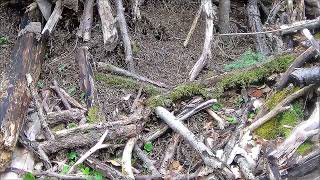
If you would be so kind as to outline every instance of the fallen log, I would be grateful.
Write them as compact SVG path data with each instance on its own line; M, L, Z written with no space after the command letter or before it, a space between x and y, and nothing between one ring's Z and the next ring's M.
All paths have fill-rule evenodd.
M295 70L295 71L290 74L290 81L300 86L305 86L311 84L319 84L320 82L320 67L314 67L310 68L303 68Z
M63 9L61 0L57 0L59 1L56 1L55 7L45 26L42 31L42 35L43 34L47 32L50 34L51 33L52 33L59 20L61 17L61 16Z
M68 110L63 110L59 112L51 112L47 113L47 123L50 125L55 125L59 123L75 122L78 121L83 120L81 119L85 118L84 111L76 108L72 108Z
M3 74L0 84L0 171L3 171L11 160L12 153L15 148L20 131L24 121L31 98L28 92L27 80L25 74L30 73L34 79L35 84L38 80L45 48L44 44L46 39L42 38L40 40L38 35L41 33L41 23L37 23L30 23L24 27L23 23L21 28L25 28L18 39L16 44L13 49L10 63L6 68Z

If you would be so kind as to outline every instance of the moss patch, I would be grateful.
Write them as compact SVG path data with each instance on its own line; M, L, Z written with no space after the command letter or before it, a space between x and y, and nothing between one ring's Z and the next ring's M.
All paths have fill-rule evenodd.
M116 88L129 89L133 89L138 90L140 87L141 83L137 81L130 78L127 78L115 75L100 73L96 73L95 76L95 80L100 81L112 86L112 87ZM147 84L144 87L144 91L151 96L160 94L161 93L159 89L157 87Z
M96 123L101 121L101 119L99 117L98 113L99 111L97 107L95 106L88 109L87 119L88 123L93 123L91 124Z
M313 147L313 143L309 141L307 141L305 142L298 147L297 152L302 155L304 155L311 151Z
M253 52L252 50L249 50L242 54L240 58L231 63L227 65L226 64L224 68L226 71L230 71L235 69L246 68L250 66L254 65L265 60L264 56L262 54Z

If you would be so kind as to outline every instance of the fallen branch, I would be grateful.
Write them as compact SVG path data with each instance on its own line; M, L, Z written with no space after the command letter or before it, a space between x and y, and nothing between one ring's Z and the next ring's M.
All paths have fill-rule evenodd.
M51 112L47 113L47 120L49 125L55 125L60 123L73 122L79 121L86 117L85 116L84 111L76 108L72 108L68 110L63 110L55 112Z
M311 42L311 44L315 49L318 53L319 56L320 54L320 46L318 42L313 36L308 29L307 30L306 28L302 30L302 34Z
M80 38L81 36L85 42L90 41L91 37L91 31L93 19L93 10L94 0L86 0L84 4L84 8L81 23L80 21L80 26L77 34Z
M49 87L54 90L58 95L59 97L58 90L62 98L66 99L67 102L71 105L76 108L83 109L81 110L87 111L87 109L80 104L80 103L68 94L64 89L60 88L59 89L54 87L54 86Z
M75 167L86 160L89 156L95 152L100 149L106 148L110 146L109 144L103 144L104 141L108 133L108 130L106 130L99 140L96 145L95 145L91 148L75 162L70 168L68 172L68 174L72 173L73 172Z
M54 87L53 87L57 94L60 98L62 102L67 110L71 109L71 107L69 103L66 99L65 97L60 90L60 88L56 80L53 80L53 83Z
M45 115L44 114L43 109L40 103L40 98L38 93L34 86L33 81L33 80L30 74L26 74L26 78L28 83L28 86L30 90L30 93L32 97L34 103L37 110L42 129L43 127L44 133L47 139L50 140L54 139L54 135L53 134L48 126L47 119Z
M121 75L133 78L141 81L146 82L159 87L165 88L169 88L169 86L163 83L154 81L142 76L132 72L130 72L126 70L112 65L107 63L99 62L97 64L98 68L120 75Z
M294 100L302 96L311 90L311 89L315 87L313 85L309 85L309 86L303 88L299 90L287 97L283 100L277 105L276 105L274 109L273 109L268 113L262 117L253 122L247 129L251 131L252 132L266 122L271 118L282 112L287 109L288 104L289 104Z
M122 168L122 172L127 176L133 179L134 179L134 175L132 169L131 161L132 153L134 147L137 140L136 136L128 140L126 145L123 151L122 160L121 159Z
M202 3L201 3L193 21L191 27L185 40L183 44L184 48L185 47L187 46L190 39L196 27L198 20L200 17L202 10L203 6Z
M151 172L153 176L154 175L156 176L161 174L159 172L157 169L154 165L154 162L150 159L148 157L144 152L144 151L140 149L137 145L135 145L134 150L134 151L137 155L143 162Z
M96 99L95 94L94 77L92 67L89 61L91 59L91 55L89 51L87 46L83 46L79 48L78 48L77 52L76 59L78 63L79 70L80 90L85 93L85 99L87 106L88 109L94 106L95 101Z
M282 36L283 35L293 33L299 30L305 29L314 29L320 26L320 17L318 17L312 20L306 20L293 22L292 24L286 25L281 25L280 27Z
M179 134L175 133L172 138L166 149L164 156L161 163L159 172L164 175L167 174L167 169L171 163L172 160L176 151L177 146L180 141L181 137Z
M50 20L48 19L50 18L52 5L50 1L46 0L36 0L36 4L37 3L40 10L42 14L46 21Z
M206 112L218 122L218 127L221 129L225 129L226 125L225 120L220 117L220 116L210 109L207 109Z
M290 76L291 82L300 86L304 86L312 84L319 84L320 82L320 67L313 67L309 68L304 68L298 69L291 73Z
M117 45L118 37L118 33L116 27L116 21L112 14L111 7L109 1L110 0L97 0L97 4L102 26L103 38L104 46L107 51L112 51Z
M304 63L311 59L312 57L316 56L317 52L316 51L313 47L311 47L297 57L292 64L281 77L279 81L278 81L276 85L276 89L279 90L283 89L287 84L289 79L289 76L295 69L300 67L304 65Z
M122 0L116 0L117 16L117 18L119 25L125 50L125 61L128 65L128 68L130 72L135 72L134 67L133 57L132 52L131 44L127 28L127 25L124 14L124 9L123 5Z
M43 98L42 103L43 109L44 109L46 113L50 112L50 109L47 102L48 98L49 97L51 92L49 91L51 90L46 89L44 91L43 89L41 93L42 95L42 100Z
M132 0L133 2L132 1L133 5L133 9L132 7L133 11L133 20L136 21L138 20L139 22L141 19L141 15L139 7L140 7L140 0Z
M183 125L181 121L177 121L175 117L175 116L165 109L161 107L157 107L155 111L158 116L167 123L170 127L171 128L178 133L189 142L192 147L198 152L206 165L215 169L220 169L225 172L226 177L230 178L234 177L232 173L226 165L218 159L215 156L211 150L202 142L187 128Z
M187 112L184 112L184 114L178 115L177 118L178 121L183 121L187 119L200 111L209 107L216 101L215 99L211 99L198 105ZM150 135L148 135L145 137L143 139L144 142L150 142L156 139L165 133L169 128L169 126L168 125L164 125L164 126L160 128L154 132Z
M61 0L57 0L55 6L55 7L50 17L47 22L42 31L42 34L45 34L47 31L50 35L52 33L59 20L61 17L62 12L63 8L62 6L62 2Z
M211 42L212 44L214 26L213 21L215 16L213 6L211 1L209 0L203 0L203 8L206 15L206 26L205 39L203 47L203 50L201 55L196 63L193 67L189 74L190 76L189 80L192 81L194 81L200 72L206 64L207 63L207 59L211 56Z

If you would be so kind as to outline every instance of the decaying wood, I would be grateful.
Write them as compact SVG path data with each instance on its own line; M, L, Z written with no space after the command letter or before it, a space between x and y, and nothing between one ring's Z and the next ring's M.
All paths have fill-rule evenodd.
M230 11L230 0L222 0L224 1L219 1L219 32L222 33L229 33L230 25L230 17L229 19Z
M208 109L206 110L208 114L212 117L218 122L218 126L220 129L224 129L226 126L226 121L220 117L220 116L210 109Z
M320 17L318 17L312 20L306 20L293 22L292 24L286 25L281 25L280 27L282 36L283 35L293 33L299 30L305 29L314 29L320 26Z
M148 157L143 150L142 150L137 146L139 145L135 145L134 150L134 151L137 155L143 162L151 172L153 176L154 174L155 176L160 175L159 171L157 169L154 164L154 162L150 159Z
M94 104L96 100L95 94L94 77L92 67L90 63L91 55L89 51L87 46L83 46L83 47L78 48L76 57L77 63L78 61L79 72L80 90L85 93L85 97L86 104L88 109L94 106Z
M186 120L187 119L200 111L209 107L217 100L213 99L212 99L205 102L201 103L194 107L192 109L185 112L183 112L177 116L177 120L182 121ZM156 139L165 133L169 128L169 126L167 125L165 125L148 135L143 138L143 141L146 142L150 142Z
M124 9L122 0L116 0L117 18L122 38L123 43L125 50L125 62L127 63L129 71L131 72L135 72L135 71L132 52L131 43L129 36L127 25L124 14Z
M201 3L193 21L191 27L185 40L183 44L184 48L185 47L187 46L190 39L196 27L198 20L200 17L202 10L203 6L202 3Z
M311 45L315 48L318 53L319 56L320 54L320 46L318 42L308 29L304 28L302 31L302 34L310 41Z
M275 150L268 155L278 160L278 164L281 165L287 161L293 154L300 145L306 140L310 137L311 137L320 132L320 121L319 123L320 115L320 99L319 97L316 103L316 106L308 120L304 121L297 126L292 132L290 136Z
M93 20L93 10L94 0L86 0L84 4L84 8L82 18L81 20L79 29L77 34L80 38L81 36L85 42L90 41L91 37L91 31Z
M107 130L106 130L97 143L78 159L70 168L68 172L68 174L72 173L73 172L75 167L86 160L89 156L95 152L100 149L106 148L111 145L107 144L103 144L104 141L109 131Z
M54 90L58 95L59 96L58 92L60 92L62 97L66 99L67 102L71 105L76 108L82 109L82 110L86 111L88 110L84 107L76 100L67 93L64 89L61 88L57 89L59 88L55 88L55 86L51 86L50 88Z
M3 171L11 160L11 156L14 149L23 123L26 116L27 110L31 99L28 93L27 81L25 77L27 73L31 73L36 83L40 74L40 70L44 53L44 39L38 39L37 35L41 32L33 32L27 31L18 38L15 46L13 49L10 63L5 69L0 82L0 171ZM33 28L34 30L41 29L41 23L33 23L34 26L40 26Z
M57 0L55 6L55 7L51 15L42 31L42 34L45 34L47 31L50 35L52 33L59 20L61 17L62 11L63 9L62 2L61 0Z
M125 147L123 151L121 163L122 167L122 172L129 177L133 179L134 179L134 175L132 169L132 165L131 161L132 157L132 152L134 148L135 144L137 140L136 136L128 140Z
M183 125L181 121L177 121L175 116L165 109L161 107L157 107L155 111L158 116L167 123L170 127L171 128L178 133L185 139L189 142L192 147L198 152L206 165L215 169L221 169L228 178L232 178L233 176L232 172L230 170L223 162L219 160L209 148L202 142L187 128Z
M53 85L54 85L53 87L57 94L60 98L62 102L67 110L70 109L71 109L71 105L69 103L66 99L65 97L60 90L60 88L57 81L55 80L53 80Z
M312 84L320 84L320 67L312 67L310 68L304 68L298 69L294 71L290 74L290 78L293 83L298 85L300 86L304 86Z
M85 115L83 110L75 108L70 108L72 109L58 111L56 112L51 112L47 113L47 121L49 125L55 125L61 123L73 122L77 122L85 118Z
M104 46L107 51L111 51L117 46L118 38L118 32L116 28L116 21L112 14L111 7L109 1L110 0L98 0L97 3L99 13L101 21L103 36L103 38Z
M108 165L93 157L88 157L86 161L84 163L91 167L92 168L100 171L103 175L109 179L114 180L119 180L117 179L126 180L130 180L132 179L124 175L116 169Z
M49 97L51 92L49 91L51 90L46 89L41 91L42 97L43 101L42 99L42 103L43 109L44 109L46 113L50 112L50 109L47 102L48 98Z
M107 141L114 140L120 138L124 138L124 139L135 136L140 133L141 129L139 125L131 124L124 124L127 123L133 123L132 122L119 122L115 123L115 122L90 125L87 124L79 126L75 128L60 131L56 132L56 139L54 140L42 142L41 145L44 151L49 154L54 153L60 150L65 149L74 149L78 147L91 146L98 142L99 139L107 128L109 132L104 140Z
M311 59L312 57L316 56L317 52L316 51L313 47L309 47L307 50L297 57L291 65L281 77L279 81L278 81L276 85L276 89L279 90L283 89L287 84L289 79L289 76L295 69L300 67L304 65L304 63Z
M211 46L213 37L214 25L213 23L215 15L215 12L213 8L213 4L212 4L211 0L204 0L203 3L203 7L206 17L206 24L205 39L203 47L202 53L195 65L193 67L189 74L190 76L189 80L192 81L194 81L202 69L203 69L207 62L208 58L210 58L211 54Z
M167 170L169 166L170 165L176 151L177 146L180 141L181 137L179 134L175 133L172 138L172 139L168 145L165 152L164 156L162 160L162 162L160 166L159 172L164 175L167 174Z
M263 28L260 17L260 13L258 7L257 0L249 0L248 3L247 9L248 13L248 18L249 28L251 31L252 32L262 32L263 30ZM262 53L263 55L267 55L270 53L270 49L268 46L266 36L265 34L257 34L255 39L256 51Z
M133 20L136 21L138 20L139 22L141 19L141 15L140 10L139 6L140 8L140 0L132 0L133 8L132 7L133 11Z
M47 0L36 0L36 4L37 3L40 10L42 14L46 21L48 21L51 14L51 10L52 6L51 2Z
M35 87L34 86L33 80L30 74L26 74L26 77L31 96L35 105L36 109L38 113L39 119L41 123L41 125L44 131L44 133L47 139L50 140L54 139L54 136L49 127L48 128L47 118L44 113L43 110L42 106L40 102L41 102L39 95Z
M101 62L97 62L97 64L98 68L120 75L122 75L136 79L141 81L146 82L159 87L165 88L169 88L169 86L163 83L154 81L152 80L137 74L132 72L130 72L124 69L114 66L110 64Z
M287 97L278 104L275 106L276 107L262 117L254 121L248 128L248 130L250 130L252 132L266 122L276 115L285 110L286 110L286 107L294 100L304 95L312 89L315 87L313 85L309 85L295 92L289 96Z
M63 2L63 6L69 9L71 9L75 11L76 13L78 10L78 4L79 4L78 0L64 0Z

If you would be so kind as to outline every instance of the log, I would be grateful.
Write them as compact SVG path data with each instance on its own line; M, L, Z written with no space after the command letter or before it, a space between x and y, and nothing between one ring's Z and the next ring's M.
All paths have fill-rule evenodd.
M36 0L36 4L37 3L40 10L42 14L46 21L48 21L51 14L51 9L52 5L50 1L48 0Z
M276 85L276 89L279 90L283 89L287 84L289 79L289 75L296 69L294 68L298 68L304 65L304 63L311 59L312 57L316 56L317 52L314 47L311 47L309 48L295 59L293 63L281 77L279 81L278 81Z
M117 46L118 36L118 32L116 28L116 21L112 14L111 8L110 4L108 0L98 0L97 3L99 13L101 20L102 27L103 37L104 46L107 51L111 51Z
M12 153L15 148L20 131L26 116L27 110L31 99L28 93L26 74L31 73L35 84L38 80L45 48L44 44L46 39L42 38L40 40L38 35L41 33L41 23L30 23L26 26L21 25L25 30L18 39L13 49L10 63L4 71L0 85L0 171L3 171L11 160ZM39 30L36 32L32 32L32 30ZM26 20L22 20L23 23Z
M230 25L230 17L229 19L230 11L230 0L222 0L224 1L220 1L219 6L219 32L222 33L229 33Z
M86 41L90 41L91 37L91 31L93 20L93 10L94 0L86 0L84 4L84 9L81 22L80 23L79 31L77 33L78 36L83 38L83 41L88 42Z
M261 32L263 31L263 27L261 22L259 8L258 10L257 0L249 0L247 8L248 14L249 30L250 28L251 32ZM257 34L256 37L255 41L256 47L256 51L261 53L264 55L268 55L270 52L270 50L267 44L266 38L267 38L265 34Z
M84 117L85 119L84 111L76 108L74 108L67 110L63 110L59 112L51 112L47 113L47 123L52 126L53 125L55 125L59 123L76 122L82 120Z
M83 46L83 47L78 48L76 58L77 62L78 60L79 71L80 87L81 91L85 93L85 99L87 106L88 109L94 106L95 100L95 96L94 77L92 67L89 61L91 59L91 55L89 51L87 46Z
M312 84L319 84L320 82L320 67L313 67L311 68L306 68L298 69L291 73L290 76L290 81L297 85L302 86L304 86Z
M43 34L47 32L50 34L52 33L58 22L61 17L61 16L63 9L61 0L57 0L59 1L56 1L55 7L45 26L42 31L42 35Z

